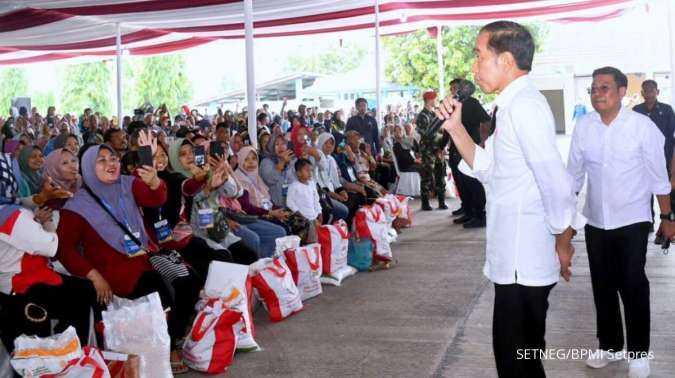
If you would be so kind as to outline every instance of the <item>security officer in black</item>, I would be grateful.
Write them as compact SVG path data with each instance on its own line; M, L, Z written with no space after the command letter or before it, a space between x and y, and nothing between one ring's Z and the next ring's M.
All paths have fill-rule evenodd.
M671 106L660 102L656 99L659 94L658 85L654 80L645 80L642 84L642 89L641 94L644 99L643 103L634 106L633 110L649 117L657 126L663 134L665 138L664 150L667 168L669 177L671 177L671 173L673 154L673 150L675 147L675 114ZM674 204L675 195L671 191L671 204ZM661 244L658 236L655 242ZM654 217L654 211L652 210L652 217ZM653 209L653 196L652 198L652 207ZM654 221L652 221L652 230L653 226Z

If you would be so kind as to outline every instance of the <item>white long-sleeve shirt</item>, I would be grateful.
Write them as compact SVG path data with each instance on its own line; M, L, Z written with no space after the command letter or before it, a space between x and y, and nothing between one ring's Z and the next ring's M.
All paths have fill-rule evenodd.
M651 194L664 195L670 194L671 187L667 172L665 157L663 153L665 138L658 128L648 117L631 110L622 108L617 116L608 126L604 124L597 112L589 113L578 121L573 134L568 163L568 170L574 179L574 190L579 193L588 175L588 185L584 213L588 220L589 225L599 228L609 230L641 222L651 221Z
M27 209L23 208L18 210L17 218L10 217L13 221L6 222L6 224L0 225L0 291L6 294L10 294L12 290L12 280L13 276L21 272L21 260L25 254L38 255L49 257L53 257L56 253L58 246L58 238L56 233L45 231L40 224L33 220L34 213Z
M487 198L486 260L483 273L496 284L510 284L517 283L528 286L545 286L558 282L560 267L555 247L555 236L571 226L576 230L584 226L585 220L576 210L576 198L572 188L572 179L566 170L556 146L554 120L549 106L543 95L534 87L528 76L523 76L510 83L497 97L496 131L486 142L486 149L476 146L472 169L463 160L459 165L462 171L480 180L486 188Z
M315 220L322 212L319 200L316 183L311 179L307 184L297 181L293 182L288 188L287 203L287 207L293 211L298 211L306 218L311 221Z

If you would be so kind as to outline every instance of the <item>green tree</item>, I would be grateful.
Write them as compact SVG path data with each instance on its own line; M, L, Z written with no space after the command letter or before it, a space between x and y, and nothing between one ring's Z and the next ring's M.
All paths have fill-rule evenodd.
M383 44L389 53L389 57L385 69L385 75L388 80L405 85L414 85L423 90L429 88L438 88L438 71L436 41L425 29L408 35L387 37L383 38ZM473 47L481 26L460 26L451 28L443 27L441 35L444 52L444 76L447 82L457 77L465 78L473 81L473 75L470 69L474 59ZM546 32L543 26L538 24L527 25L533 35L538 52L540 51ZM490 98L493 96L486 96L477 88L478 96Z
M320 54L296 54L289 57L287 63L287 71L294 72L310 72L322 74L330 74L347 72L357 68L361 65L366 56L366 49L355 44L348 43L343 46L334 48Z
M192 94L192 88L190 80L186 73L186 64L183 55L167 55L144 58L140 61L138 73L135 77L136 87L139 104L150 103L156 108L165 102L172 115L178 113L180 107L191 100Z
M28 95L28 81L26 77L25 70L22 68L6 68L1 70L0 71L0 114L6 115L11 105L11 100L15 97L22 97Z
M88 107L107 115L112 114L111 87L111 70L107 62L94 62L92 63L85 63L67 66L64 73L61 97L60 112L65 113L81 114L83 110Z

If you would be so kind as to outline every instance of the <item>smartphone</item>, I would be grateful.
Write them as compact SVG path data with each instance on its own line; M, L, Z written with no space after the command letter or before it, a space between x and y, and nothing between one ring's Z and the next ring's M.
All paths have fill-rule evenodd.
M153 160L151 146L140 146L138 153L139 164L142 168L144 166L148 166L152 167L153 165Z
M216 141L211 141L209 145L209 154L214 157L221 158L224 156L224 149L221 143Z
M194 155L195 163L198 167L202 167L206 165L206 156L205 147L202 145L195 145L194 148Z

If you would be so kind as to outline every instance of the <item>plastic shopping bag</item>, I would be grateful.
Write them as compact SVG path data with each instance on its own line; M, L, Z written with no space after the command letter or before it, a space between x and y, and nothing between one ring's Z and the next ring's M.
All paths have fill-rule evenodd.
M380 207L383 211L386 221L390 226L394 220L401 215L401 209L400 204L398 198L392 194L388 194L384 196L379 198L375 202L376 205Z
M16 338L14 342L14 350L11 364L14 369L18 373L24 377L38 377L43 375L60 373L67 367L71 360L76 360L82 358L82 351L79 339L75 330L71 325L62 333L43 338L23 335Z
M226 305L227 299L217 298L209 300L203 309L197 314L190 333L185 340L183 347L183 356L187 366L197 371L213 374L223 373L231 366L236 348L236 333L235 324L243 319L242 313L231 309ZM242 297L237 289L233 287L231 296Z
M293 280L290 270L282 257L262 259L251 265L253 286L259 298L268 312L269 319L274 322L283 320L289 316L302 310L303 306L301 299L300 293Z
M323 274L321 278L321 283L340 286L342 281L349 276L354 275L357 271L347 265L348 248L350 236L348 226L342 219L332 225L318 226L317 228L318 240L321 245L322 255Z
M367 239L359 239L353 238L349 240L348 253L348 265L360 271L368 271L373 261L373 244L371 240Z
M42 378L111 378L108 368L99 350L93 347L85 346L82 351L82 358L71 360L66 368L61 372L57 374L50 374L42 376Z
M354 228L357 239L370 239L373 243L373 261L379 261L388 262L393 260L390 244L393 236L389 233L390 228L386 221L383 210L378 206L362 206L356 213L354 220Z
M111 378L140 378L140 360L139 356L131 354L132 355L107 351L103 351L102 354L110 373Z
M230 294L231 289L236 288L241 294L241 300L234 304L229 304L233 310L240 311L243 315L243 319L236 325L237 333L237 351L242 352L256 351L261 349L255 340L255 331L252 313L252 298L253 292L252 283L249 274L249 267L244 265L214 261L209 264L209 270L204 290L204 296L206 300L213 298L222 298ZM202 305L198 305L197 311L201 310L206 301L202 301Z
M300 293L301 299L303 301L322 294L321 277L322 272L321 245L314 243L309 245L292 249L285 251L286 262L291 271L292 277Z
M162 307L159 295L155 293L133 300L114 297L107 310L102 312L104 327L104 338L106 349L118 352L138 355L140 359L140 369L141 377L154 378L171 377L170 356L170 339L167 326L166 315Z
M276 246L275 247L275 251L274 256L281 256L286 250L296 248L300 246L301 242L300 236L292 235L278 238L275 241Z

